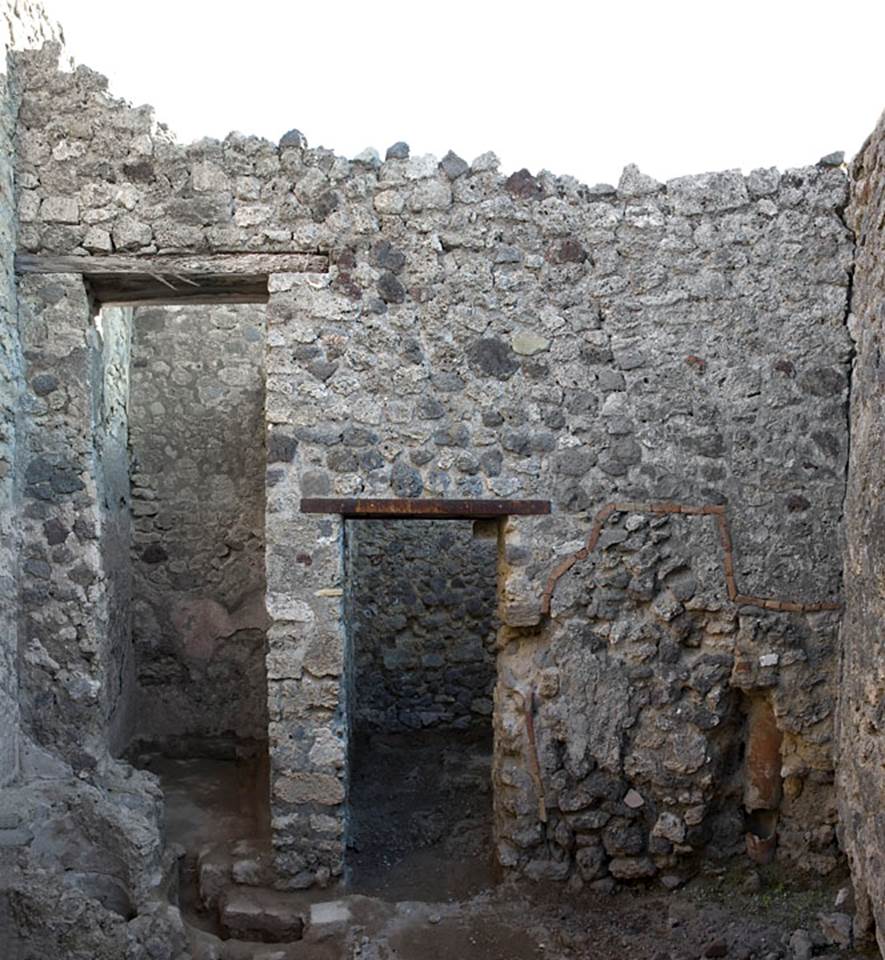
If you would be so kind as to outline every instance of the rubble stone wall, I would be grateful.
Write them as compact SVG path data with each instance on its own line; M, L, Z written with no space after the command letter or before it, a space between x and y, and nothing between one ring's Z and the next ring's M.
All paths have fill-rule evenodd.
M267 735L265 661L264 484L265 467L264 384L264 309L260 304L137 308L135 313L130 422L133 489L133 563L134 631L138 677L137 737L141 740L203 740L221 737L265 739Z
M497 539L475 535L470 521L349 521L346 533L348 586L352 593L347 615L349 641L352 646L355 692L351 721L355 728L395 731L433 727L463 728L489 723L495 674L494 654L497 562Z
M19 284L19 321L27 387L23 397L26 411L19 440L24 502L22 526L20 707L30 735L46 749L58 752L75 767L89 769L125 746L130 731L133 660L129 627L129 491L125 401L127 390L130 310L105 310L100 331L81 278L67 274L21 277Z
M885 361L885 244L881 227L885 210L885 117L853 163L849 219L857 238L857 258L852 289L850 329L856 345L851 396L851 447L845 515L846 608L842 634L843 652L839 707L839 783L842 838L852 866L858 912L858 932L875 930L880 949L885 953L885 814L881 800L885 792L885 647L882 640L885 621Z
M802 847L820 870L835 863L832 728L836 613L801 604L838 599L841 587L840 520L847 450L846 415L850 345L845 325L853 243L840 214L848 196L845 173L826 164L789 171L727 171L659 183L630 167L615 188L525 171L501 177L493 154L475 159L412 157L400 146L383 162L370 153L351 161L307 146L295 130L277 145L241 135L179 147L154 128L150 112L109 98L103 79L86 69L63 75L49 50L19 58L26 90L19 135L21 245L36 253L328 250L329 273L270 275L267 344L267 510L268 694L273 830L282 882L298 887L342 873L347 789L343 520L299 513L302 496L543 498L553 503L550 516L511 518L500 530L495 772L496 824L501 862L536 877L643 878L680 870L684 859L738 843L742 812L749 805L782 819L785 856ZM736 769L742 738L754 743L753 718L773 716L780 726L778 785L767 794ZM614 500L633 505L609 514L597 550L558 578L548 614L541 604L551 572L582 549L597 508ZM710 517L655 514L660 502L727 506L733 545L730 570ZM719 785L733 800L726 810L714 801Z
M58 28L50 23L41 4L32 2L2 2L0 6L0 165L0 595L11 599L17 592L19 525L16 516L22 507L15 467L16 421L18 414L18 399L22 392L22 362L17 331L17 316L13 259L17 241L15 198L14 139L19 100L18 84L5 63L10 50L39 44L58 35ZM17 655L18 638L16 604L8 602L0 604L0 729L4 730L0 751L0 787L10 781L18 772L19 718L17 687Z
M173 863L164 855L161 832L161 797L154 778L108 760L108 751L118 748L127 735L125 648L114 650L110 638L120 630L120 613L126 609L125 565L109 569L100 558L117 563L114 551L125 534L129 504L118 502L127 476L117 469L126 330L125 315L116 311L100 340L81 284L68 276L22 282L17 293L12 262L18 239L13 193L24 183L13 163L15 127L23 83L6 53L61 36L39 2L0 0L0 319L0 784L0 941L7 956L86 956L110 960L126 955L142 960L165 944L172 956L185 946L181 919L167 901ZM95 524L98 499L116 498L102 524ZM58 756L62 753L77 764L74 769Z

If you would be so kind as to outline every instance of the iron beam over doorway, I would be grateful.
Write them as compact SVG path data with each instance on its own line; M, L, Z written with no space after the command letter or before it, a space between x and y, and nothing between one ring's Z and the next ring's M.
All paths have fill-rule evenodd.
M302 513L321 514L337 514L347 518L377 519L488 519L511 515L523 516L548 514L552 511L550 501L544 500L393 498L389 499L357 498L307 498L301 500L300 508Z

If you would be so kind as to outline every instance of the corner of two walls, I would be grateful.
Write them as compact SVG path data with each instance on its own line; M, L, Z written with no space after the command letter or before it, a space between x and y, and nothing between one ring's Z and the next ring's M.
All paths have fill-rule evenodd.
M20 282L25 387L20 449L23 490L21 705L30 734L47 749L59 748L69 763L92 765L106 752L118 756L133 740L195 742L222 735L263 740L266 735L264 662L263 312L261 307L133 308L105 307L96 317L81 278L70 275L24 277ZM130 492L130 452L135 465L135 488ZM130 354L136 363L130 386Z

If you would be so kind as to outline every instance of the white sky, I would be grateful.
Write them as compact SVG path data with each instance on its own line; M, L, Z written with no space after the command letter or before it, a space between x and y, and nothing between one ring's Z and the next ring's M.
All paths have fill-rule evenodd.
M531 4L517 0L279 0L45 0L51 15L62 22L71 55L110 77L112 93L138 104L148 102L181 140L223 136L232 129L277 140L290 127L301 129L311 146L325 145L350 158L372 145L382 153L395 140L407 140L414 154L453 150L468 161L489 149L500 155L504 173L523 167L572 175L588 183L616 182L624 165L633 161L656 178L735 167L804 165L838 149L853 157L885 106L885 0L704 0L538 0Z

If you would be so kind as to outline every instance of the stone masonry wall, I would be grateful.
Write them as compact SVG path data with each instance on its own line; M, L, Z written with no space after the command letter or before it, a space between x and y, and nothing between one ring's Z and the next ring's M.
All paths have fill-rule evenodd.
M121 419L113 398L114 361L125 338L125 327L112 318L108 337L98 344L81 287L66 278L21 283L21 312L12 267L18 237L13 191L27 181L13 166L15 130L22 80L5 58L10 49L37 45L60 34L38 2L0 0L0 293L0 732L0 821L3 855L0 859L0 938L5 956L81 956L143 960L165 942L171 956L183 946L183 928L175 910L156 896L156 887L166 883L171 863L163 863L159 792L148 776L108 761L107 752L118 745L127 721L121 706L125 659L86 643L98 581L83 583L94 567L63 559L61 532L67 520L75 523L64 538L75 553L82 539L92 561L91 519L86 496L71 489L75 471L50 471L36 499L32 495L35 446L28 433L35 426L41 431L40 454L61 455L66 442L61 410L77 415L89 409L89 423L80 422L91 444L100 440L109 459L98 473L82 458L84 486L116 496L109 482L116 459L111 438ZM79 389L82 355L64 353L64 343L91 341L90 402ZM60 658L49 672L48 651L36 676L32 641L45 630ZM56 618L65 606L80 608L77 627ZM125 606L119 578L111 572L107 592ZM108 512L122 531L129 505ZM45 302L52 306L39 330L32 323ZM61 340L60 349L42 350L51 332ZM108 556L113 539L105 526L100 543ZM33 603L44 591L45 621ZM46 733L47 750L34 742L33 734ZM60 751L76 762L76 771L58 758ZM105 639L115 630L111 622L100 624ZM76 445L67 454L75 460L86 450ZM58 377L56 357L70 377ZM46 714L46 725L35 724L35 714ZM101 765L101 776L94 779L90 767ZM89 674L98 678L99 688L91 687ZM83 320L72 342L71 327ZM20 699L26 716L20 728Z
M550 516L511 518L501 529L495 791L500 860L533 876L631 879L673 872L704 848L734 845L743 810L761 810L783 824L785 854L804 848L813 867L828 869L834 861L832 739L835 612L801 605L838 599L841 585L839 524L844 488L849 341L844 327L853 244L840 214L848 196L845 172L825 164L789 171L724 172L657 182L630 166L614 188L524 171L501 177L495 158L411 157L401 144L383 162L370 153L352 161L307 147L296 130L276 144L239 136L178 147L155 130L149 112L113 100L92 72L58 73L52 50L20 58L26 89L17 148L19 168L33 178L19 198L22 246L37 253L328 250L328 274L271 274L267 343L267 498L268 674L273 830L281 882L298 887L342 873L348 766L342 519L299 513L301 496L545 498L553 502ZM606 514L602 552L571 566L542 604L551 572L582 549L598 508L614 501L630 505ZM731 759L773 717L779 726L760 781ZM727 507L730 548L708 534L713 514L676 518L654 509L663 503ZM727 811L713 801L720 786L733 799Z
M264 486L265 462L264 419L264 309L259 305L218 305L135 309L130 428L133 486L133 563L134 629L138 676L138 739L205 740L217 737L267 738L265 659Z
M128 626L129 572L125 547L129 539L129 505L125 413L126 383L128 376L129 311L115 310L103 314L103 331L98 330L82 279L68 275L46 275L19 280L19 318L27 388L19 447L25 499L22 525L20 706L27 731L45 748L57 752L77 768L89 769L124 746L129 734L133 660Z
M355 699L350 717L355 729L405 730L439 726L463 729L473 724L487 724L492 710L491 695L495 677L494 655L497 561L497 537L475 536L472 522L418 520L414 521L352 521L346 530L348 587L352 592L347 619L354 660Z
M551 616L565 627L551 636L549 629L513 661L515 695L499 704L503 718L497 773L497 804L517 814L518 827L500 845L503 860L518 863L524 849L545 832L561 850L573 852L581 878L590 884L610 874L621 881L662 875L678 881L698 854L723 857L758 845L750 814L776 822L778 858L796 869L827 874L836 866L832 723L837 661L838 611L799 614L761 611L757 605L722 602L728 591L716 516L660 513L629 503L603 521L597 547L556 583ZM541 786L522 770L526 701L534 711ZM553 862L529 862L528 871L537 876L567 876L568 858L554 850ZM531 796L546 803L546 826L526 803ZM577 703L592 703L592 722L573 709ZM772 715L777 734L773 745L763 723Z
M19 526L16 517L21 508L20 490L15 471L16 419L18 415L18 399L22 392L22 362L17 330L17 315L13 260L17 242L17 224L14 190L14 140L19 98L17 85L5 62L9 51L39 44L58 35L58 29L50 23L41 4L30 2L11 3L5 0L0 5L0 172L0 595L10 601L17 593ZM17 619L15 602L0 603L0 727L4 732L0 746L0 787L10 781L18 773L19 717L17 686Z
M876 934L880 949L885 954L885 811L881 800L885 792L885 647L882 640L885 617L885 356L885 241L881 227L885 213L885 121L883 117L851 168L853 183L849 219L857 238L857 258L852 289L850 329L856 344L851 399L851 446L845 514L846 530L846 608L843 629L843 654L839 707L839 784L842 839L851 862L857 905L857 933Z
M119 756L127 746L133 734L135 717L135 661L132 639L132 571L129 555L132 537L128 440L128 415L133 312L131 308L103 308L97 322L101 338L100 373L93 379L98 392L93 401L96 470L99 479L100 513L100 553L105 584L110 675L107 680L113 687L113 706L109 717L108 746L112 755Z

